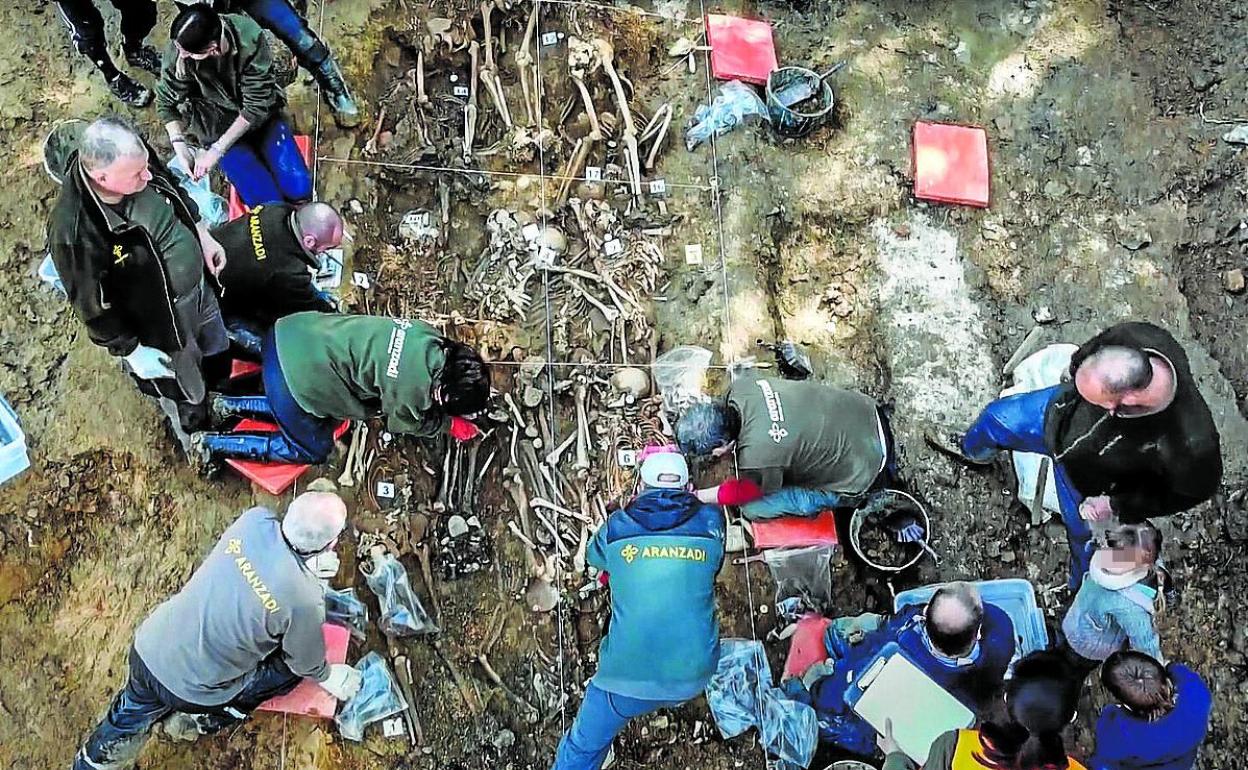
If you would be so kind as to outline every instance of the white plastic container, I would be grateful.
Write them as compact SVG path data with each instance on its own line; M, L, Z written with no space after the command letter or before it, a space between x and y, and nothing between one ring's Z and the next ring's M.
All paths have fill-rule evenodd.
M0 485L16 476L28 468L30 464L24 434L20 427L15 413L7 402L0 396Z

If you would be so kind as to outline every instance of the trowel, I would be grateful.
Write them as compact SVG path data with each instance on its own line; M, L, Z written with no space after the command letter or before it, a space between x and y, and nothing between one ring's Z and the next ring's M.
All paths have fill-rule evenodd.
M822 75L816 80L805 78L789 85L775 93L774 97L782 107L787 109L806 100L815 95L822 83L845 66L848 62L842 61L833 66L829 71Z

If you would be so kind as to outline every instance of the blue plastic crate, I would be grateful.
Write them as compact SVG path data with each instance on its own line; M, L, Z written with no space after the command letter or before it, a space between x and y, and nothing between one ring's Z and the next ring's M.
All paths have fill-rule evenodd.
M7 402L0 396L0 484L16 476L28 468L30 464L24 434L20 427L15 413Z
M1037 603L1033 587L1027 580L1016 578L974 582L984 602L994 605L1007 613L1013 622L1016 641L1015 660L1034 651L1045 649L1050 645L1044 615ZM940 585L930 585L903 591L895 597L894 612L907 605L925 604Z

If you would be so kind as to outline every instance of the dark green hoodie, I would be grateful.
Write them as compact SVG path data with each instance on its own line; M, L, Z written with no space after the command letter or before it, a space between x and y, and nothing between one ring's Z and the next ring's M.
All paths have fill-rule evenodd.
M286 383L301 409L321 418L365 420L383 414L388 431L429 437L449 428L450 418L433 402L432 393L447 359L437 330L422 321L370 316L301 312L277 320L274 331L278 357Z

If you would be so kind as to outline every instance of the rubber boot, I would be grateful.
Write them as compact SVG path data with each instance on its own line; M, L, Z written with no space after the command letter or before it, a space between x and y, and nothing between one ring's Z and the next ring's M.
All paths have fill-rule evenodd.
M264 462L272 461L270 445L276 434L269 435L246 433L215 433L201 432L191 435L192 450L202 462L206 463L219 458L243 459Z
M266 396L228 396L213 394L210 398L212 416L214 425L233 417L241 417L254 418L270 421L274 418L272 408Z
M259 334L240 323L227 324L227 336L231 344L247 355L258 361L262 359L262 339Z
M343 128L353 128L359 125L360 119L359 109L350 92L340 69L332 55L326 50L325 58L311 70L322 89L325 101L331 109L336 123Z

